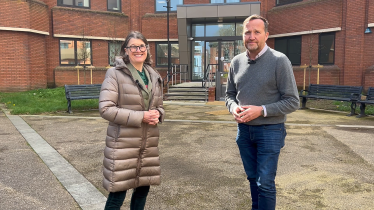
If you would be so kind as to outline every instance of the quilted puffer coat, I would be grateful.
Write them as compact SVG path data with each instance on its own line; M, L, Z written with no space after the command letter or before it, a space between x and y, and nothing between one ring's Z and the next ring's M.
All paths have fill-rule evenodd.
M159 130L157 125L151 125L142 122L144 112L145 108L141 87L138 81L134 81L134 78L121 57L115 60L116 66L107 70L101 89L99 101L99 111L102 117L109 121L106 139L106 146L104 152L103 171L104 177L103 184L104 188L110 192L115 192L122 191L142 186L159 185L161 181L160 178L160 165L158 145L159 137ZM159 74L149 66L144 64L144 67L149 73L152 86L149 108L160 112L160 117L159 121L163 123L164 115L162 92L162 80Z

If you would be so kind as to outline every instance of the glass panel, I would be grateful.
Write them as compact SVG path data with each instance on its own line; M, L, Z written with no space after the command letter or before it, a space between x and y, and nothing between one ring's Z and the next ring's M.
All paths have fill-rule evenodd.
M163 43L161 44L156 44L157 52L156 65L159 66L167 66L168 64L168 47L167 43ZM179 44L171 43L171 64L179 64Z
M235 49L234 56L235 56L241 53L246 51L246 49L243 43L243 40L236 40L235 43Z
M211 0L211 3L224 3L224 0Z
M120 0L108 0L108 10L111 10L120 11Z
M76 5L74 6L83 7L89 7L89 0L75 0Z
M299 36L297 37L290 37L288 41L288 55L287 55L289 59L293 65L300 65L301 63L301 37Z
M109 64L112 65L113 65L115 60L115 56L119 56L120 54L121 46L121 42L117 41L118 42L109 42Z
M283 53L283 54L287 55L287 39L283 38L277 39L276 37L275 42L274 49L278 51Z
M192 27L192 36L195 37L204 37L204 24L193 24Z
M78 63L81 64L88 65L86 64L91 64L91 50L90 41L77 41L77 53Z
M202 41L194 41L193 44L193 65L192 76L192 80L200 80L203 78L204 60L204 42Z
M233 3L240 2L240 0L226 0L226 3Z
M334 44L335 34L331 34L325 35L321 34L320 37L320 43L319 48L320 46L319 53L319 64L333 64L334 62Z
M60 40L60 56L61 64L75 64L75 56L74 45L74 41L72 40Z
M277 5L291 4L292 3L303 1L304 0L277 0Z
M156 0L156 11L161 12L167 12L167 7L166 9L167 3L167 1L165 0ZM176 11L177 9L177 5L183 5L183 0L171 0L170 5L170 11Z
M243 23L236 23L236 36L242 36L243 32Z
M58 5L68 5L72 6L73 4L73 0L58 0Z
M206 42L206 68L209 64L219 64L219 58L220 60L219 53L219 42ZM214 80L215 75L219 70L219 66L217 65L210 65L209 68L210 69L206 69L207 73L210 73L206 76L208 76L210 80Z
M217 24L206 24L206 35L207 37L214 36L235 36L235 24L233 23L221 23Z

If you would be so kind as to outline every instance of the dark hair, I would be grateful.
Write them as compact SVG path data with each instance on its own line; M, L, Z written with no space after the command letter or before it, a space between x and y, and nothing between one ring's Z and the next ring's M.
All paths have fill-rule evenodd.
M259 19L263 21L264 23L264 28L265 32L268 32L268 27L269 23L268 23L267 19L266 19L263 17L259 15L255 14L253 15L252 15L244 20L243 25L244 28L246 24L246 23L252 20Z
M123 60L125 63L126 64L130 63L129 57L128 56L125 51L125 48L129 46L127 46L130 40L134 38L135 39L139 39L143 41L147 47L147 57L144 62L146 64L150 65L152 64L151 53L150 55L149 45L147 39L138 31L131 31L127 36L121 48L121 50L120 54L123 58Z

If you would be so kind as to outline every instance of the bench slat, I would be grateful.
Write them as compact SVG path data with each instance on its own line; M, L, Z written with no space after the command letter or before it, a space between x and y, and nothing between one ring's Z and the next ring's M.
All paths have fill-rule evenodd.
M95 99L99 98L101 88L101 84L94 84L90 85L65 85L65 95L68 102L68 112L71 113L71 100L91 99Z

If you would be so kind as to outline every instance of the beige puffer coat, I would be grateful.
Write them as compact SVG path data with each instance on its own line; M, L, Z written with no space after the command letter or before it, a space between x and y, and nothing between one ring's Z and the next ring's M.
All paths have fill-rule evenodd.
M157 125L150 125L142 122L144 107L144 102L140 87L134 79L126 65L121 58L116 59L116 66L108 69L103 83L101 89L99 101L99 110L102 117L110 122L107 129L106 146L104 152L103 171L104 177L103 184L104 188L110 192L115 192L122 191L142 186L159 185L161 181L160 178L160 165L158 145L159 135L159 130ZM159 74L148 65L143 66L149 73L152 84L152 89L149 108L160 111L160 117L159 121L163 123L164 114L162 94L162 80Z

